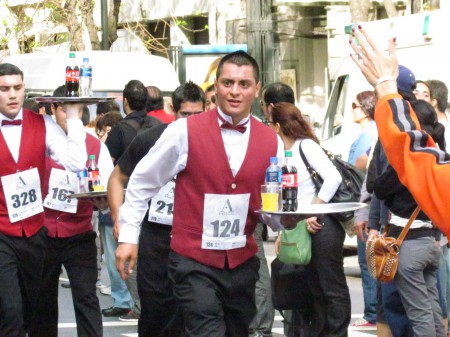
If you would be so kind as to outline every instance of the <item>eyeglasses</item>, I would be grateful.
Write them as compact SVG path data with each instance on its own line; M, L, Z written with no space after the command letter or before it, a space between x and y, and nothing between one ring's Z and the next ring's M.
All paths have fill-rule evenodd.
M271 121L266 119L266 120L263 121L264 124L268 126L271 124L277 124L275 122Z
M179 115L183 117L188 117L192 115L198 114L204 111L191 112L185 111L181 111L177 113L179 114Z
M357 103L353 102L352 105L352 109L354 110L358 108L362 108L362 105L361 105Z

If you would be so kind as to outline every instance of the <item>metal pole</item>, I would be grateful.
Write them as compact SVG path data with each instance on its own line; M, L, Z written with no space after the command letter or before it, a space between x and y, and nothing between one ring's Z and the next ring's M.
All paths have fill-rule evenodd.
M101 0L101 16L102 36L101 49L104 50L109 50L109 46L108 37L109 33L108 24L108 1L106 0Z
M273 30L273 22L271 10L271 6L272 0L264 0L252 1L247 0L246 16L247 32L247 39L248 51L256 60L260 67L260 80L263 86L279 80L279 62L278 58L279 44L274 38ZM253 113L257 115L262 115L261 108L255 100L252 109Z

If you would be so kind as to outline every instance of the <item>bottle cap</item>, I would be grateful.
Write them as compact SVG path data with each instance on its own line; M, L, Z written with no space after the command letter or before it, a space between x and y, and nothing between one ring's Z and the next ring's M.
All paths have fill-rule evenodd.
M278 158L276 157L270 157L270 164L272 164L277 165L278 163Z
M75 53L69 53L69 57L71 58L75 58Z
M87 62L85 63L89 62L89 58L88 57L84 57L83 60L83 62Z
M94 159L95 161L95 155L89 155L89 159Z
M292 157L292 151L288 150L286 150L285 153L285 157Z

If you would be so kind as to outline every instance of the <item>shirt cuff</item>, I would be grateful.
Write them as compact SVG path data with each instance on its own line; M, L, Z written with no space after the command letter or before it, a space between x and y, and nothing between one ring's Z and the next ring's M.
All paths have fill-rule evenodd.
M119 238L118 243L123 243L138 244L140 232L140 227L136 227L129 225L130 226L124 225L123 225L120 230Z

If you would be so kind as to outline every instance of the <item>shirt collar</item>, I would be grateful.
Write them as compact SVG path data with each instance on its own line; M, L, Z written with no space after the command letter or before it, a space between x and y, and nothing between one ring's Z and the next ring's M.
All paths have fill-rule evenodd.
M232 118L229 116L223 113L219 106L218 108L217 106L217 110L221 117L225 120L232 124ZM250 113L249 115L241 120L238 124L239 125L246 123L249 119L250 117ZM218 118L219 123L222 123L219 120Z
M2 120L8 120L10 121L18 119L23 119L23 109L21 108L17 115L16 115L14 119L11 119L4 115L0 113L0 125Z

